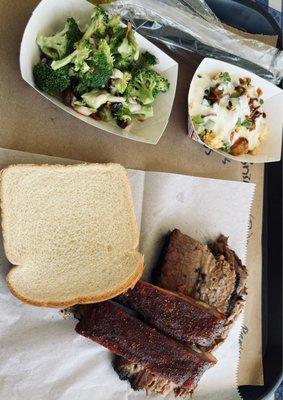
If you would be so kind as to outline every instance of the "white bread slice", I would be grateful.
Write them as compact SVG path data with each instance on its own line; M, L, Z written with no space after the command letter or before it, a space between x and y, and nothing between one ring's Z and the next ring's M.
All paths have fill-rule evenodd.
M67 166L59 165L14 165L3 170L1 178L1 195L2 223L5 253L10 262L15 265L9 272L6 279L11 292L22 301L38 306L57 307L65 307L80 303L88 303L106 300L115 296L133 286L141 276L143 269L143 257L137 250L139 235L133 207L131 193L125 169L117 164L84 164Z

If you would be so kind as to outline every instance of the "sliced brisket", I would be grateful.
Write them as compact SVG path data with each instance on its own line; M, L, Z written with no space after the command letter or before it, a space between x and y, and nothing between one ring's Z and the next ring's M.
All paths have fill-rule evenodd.
M222 235L214 242L209 245L209 249L215 257L217 261L224 258L226 262L228 262L230 266L235 273L235 284L234 289L232 293L227 307L226 314L230 321L235 319L243 309L245 300L247 295L246 284L248 275L246 267L244 266L239 258L234 251L229 248L228 243L228 238Z
M214 259L207 246L206 246L175 229L169 235L167 239L167 248L164 255L162 265L160 266L161 274L159 281L160 286L166 289L179 292L185 295L190 295L195 291L199 276L200 270L204 268L207 263Z
M181 233L179 230L175 229L170 235L168 247L161 270L160 283L162 287L171 289L192 297L218 309L218 311L226 315L229 321L234 319L241 311L243 307L246 294L246 290L247 270L235 253L228 246L226 237L221 235L217 241L207 246L196 241ZM194 256L191 252L195 252Z
M127 313L118 306L113 303L109 302L98 303L87 307L86 311L82 313L80 321L76 327L76 331L80 334L95 341L108 349L115 354L123 357L132 363L147 369L150 375L160 378L162 382L170 382L170 390L174 388L183 387L189 391L193 390L201 376L205 371L216 363L216 359L209 353L199 353L191 350L186 346L164 335L145 323Z
M227 319L220 336L216 339L214 344L206 349L211 351L225 340L234 321L243 309L247 292L246 293L247 270L233 250L228 247L228 238L222 235L216 241L206 246L183 234L179 230L175 229L169 236L168 245L168 249L161 267L160 284L165 289L167 284L171 289L188 295L218 309L218 311L226 315ZM194 257L192 254L188 255L194 248L196 249ZM179 260L180 264L176 266L175 259ZM184 246L182 250L180 247Z
M134 288L119 296L116 300L126 306L136 311L149 323L167 335L171 336L175 339L190 345L194 345L204 348L210 347L221 333L226 318L215 309L199 301L197 301L187 296L180 295L143 281L139 281Z
M195 290L192 294L193 297L217 308L221 312L227 315L227 311L229 307L231 297L236 284L236 275L235 271L225 259L222 255L217 260L214 258L201 269L199 275L198 282Z

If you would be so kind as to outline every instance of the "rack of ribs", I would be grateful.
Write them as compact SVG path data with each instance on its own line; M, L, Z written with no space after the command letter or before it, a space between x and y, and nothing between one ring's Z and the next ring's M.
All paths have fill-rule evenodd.
M123 309L119 306L109 301L86 306L85 311L81 314L81 318L76 327L76 331L80 334L102 345L118 356L122 356L127 362L146 370L147 377L150 377L151 385L155 385L159 392L165 394L173 390L177 392L181 390L192 391L196 386L200 378L205 371L216 363L216 359L209 353L196 352L185 345L165 335L149 325L135 317L130 315ZM144 385L142 381L136 385Z
M165 334L175 339L190 345L195 345L204 349L210 347L214 342L217 337L221 334L226 317L215 309L200 301L194 300L193 298L175 293L153 285L144 281L139 281L134 288L119 296L115 300L127 307L137 312L143 317L145 321Z

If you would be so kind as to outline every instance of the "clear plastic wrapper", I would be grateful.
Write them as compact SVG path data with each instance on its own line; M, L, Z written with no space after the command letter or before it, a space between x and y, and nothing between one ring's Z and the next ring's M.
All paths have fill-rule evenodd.
M161 42L173 51L180 55L185 56L190 52L196 52L204 56L216 58L229 62L250 70L260 76L278 84L283 77L283 52L276 48L256 40L244 38L225 29L215 15L203 0L118 0L106 6L110 14L118 13L125 19L130 20L137 31L148 38Z

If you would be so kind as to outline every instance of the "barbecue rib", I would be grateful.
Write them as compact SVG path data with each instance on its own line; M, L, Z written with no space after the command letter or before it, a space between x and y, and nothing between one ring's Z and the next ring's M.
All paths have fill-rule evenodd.
M113 362L113 366L118 375L121 380L130 380L131 386L134 390L144 390L147 392L152 392L162 394L163 396L168 394L174 391L175 397L184 397L184 396L190 400L192 400L191 391L183 387L176 387L176 385L170 381L167 380L158 375L151 373L148 369L143 367L139 364L129 362L122 357L116 356Z
M116 298L118 302L136 311L150 324L165 334L175 339L190 345L195 345L202 348L210 347L221 333L226 318L215 309L199 301L197 301L187 296L177 294L143 281L139 281L134 288L129 290Z
M167 247L160 267L161 271L159 283L162 287L202 301L211 306L217 308L219 312L226 314L227 318L221 333L208 350L212 350L225 340L234 321L243 309L246 296L247 269L233 251L229 249L226 237L221 235L216 242L206 246L175 229L167 236ZM130 363L121 357L116 357L114 361L114 367L121 379L127 379L135 390L141 389L166 394L171 386L161 380L159 376L154 376L145 368L139 364ZM176 396L189 393L181 388L174 388Z
M202 374L210 367L216 363L216 359L209 353L199 353L189 349L188 347L164 335L145 323L134 317L128 314L118 306L108 301L109 302L98 303L87 307L86 311L81 315L81 319L76 327L76 331L80 334L91 339L107 348L117 355L124 357L132 363L148 370L147 374L158 377L163 386L160 390L164 393L165 388L167 383L169 392L173 389L184 388L189 391L193 390Z

